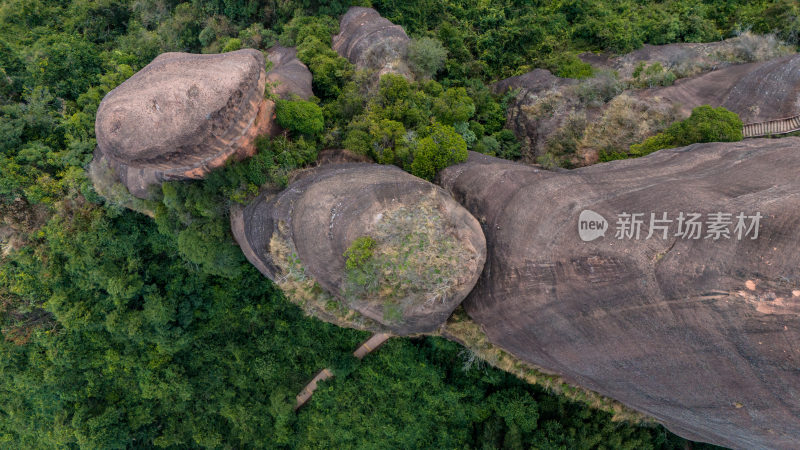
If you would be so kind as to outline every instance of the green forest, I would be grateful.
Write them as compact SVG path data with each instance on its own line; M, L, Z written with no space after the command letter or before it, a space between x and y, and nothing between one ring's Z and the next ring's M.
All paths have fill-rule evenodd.
M341 145L430 180L439 169L466 158L467 149L510 159L518 159L520 144L504 126L507 97L492 95L487 84L540 67L566 77L583 77L589 68L575 56L582 51L628 52L642 45L720 40L743 30L774 34L792 46L800 45L800 7L795 0L628 0L364 1L190 0L0 0L0 269L0 448L416 448L657 449L700 448L658 426L611 421L611 415L546 391L471 358L467 349L438 337L393 338L377 352L358 362L350 353L369 333L340 328L306 316L246 260L229 233L229 206L252 197L264 183L284 187L292 170L311 164L322 149ZM164 51L215 53L245 48L266 49L277 43L294 46L315 77L312 101L278 102L277 121L290 131L289 136L259 139L257 156L222 168L203 181L165 183L157 201L141 201L133 207L154 212L154 219L104 199L93 188L86 171L95 147L95 116L102 97ZM364 76L331 49L331 35L338 31L338 18L352 5L372 6L415 38L410 57L421 82L385 75L373 97L363 92ZM295 396L318 370L330 366L338 376L322 384L307 405L294 412ZM656 140L643 143L641 153L682 142L679 124ZM441 158L442 145L460 149L453 158Z

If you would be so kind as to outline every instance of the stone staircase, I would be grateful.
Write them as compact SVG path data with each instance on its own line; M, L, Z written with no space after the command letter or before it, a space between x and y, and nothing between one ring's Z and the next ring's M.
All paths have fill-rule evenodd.
M761 122L745 124L743 127L743 137L747 138L785 134L797 131L800 131L800 114L792 117Z

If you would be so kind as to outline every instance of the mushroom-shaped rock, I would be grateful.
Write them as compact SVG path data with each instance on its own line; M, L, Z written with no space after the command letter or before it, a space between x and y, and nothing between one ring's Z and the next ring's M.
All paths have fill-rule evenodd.
M477 220L440 188L394 167L365 163L328 164L307 171L280 194L263 193L247 206L233 210L231 221L234 235L250 262L314 316L340 325L402 335L432 332L442 325L475 284L483 267L486 249L482 231Z
M395 73L412 80L413 75L406 61L407 52L410 39L401 26L395 24L384 18L375 9L362 7L351 7L340 21L340 32L333 37L332 47L341 56L346 58L358 68L375 70L377 79L385 73Z
M738 448L798 448L800 440L800 234L800 138L761 139L732 143L701 144L656 152L644 158L606 163L566 172L550 172L473 153L467 162L443 170L439 181L485 225L488 258L482 276L463 306L471 317L482 326L490 341L520 358L655 417L673 431L688 438Z
M295 96L307 100L313 95L312 88L312 75L305 64L302 63L297 57L297 49L290 47L285 47L276 45L270 48L267 52L268 58L272 65L270 69L267 73L267 81L270 85L272 93L283 99L290 99Z
M147 198L149 187L167 180L198 179L231 158L243 158L255 153L254 139L258 135L272 132L271 119L274 103L263 98L266 79L265 60L261 52L249 49L222 54L204 55L181 53L164 53L105 96L98 109L96 120L97 145L92 170L95 185L110 172L136 197Z

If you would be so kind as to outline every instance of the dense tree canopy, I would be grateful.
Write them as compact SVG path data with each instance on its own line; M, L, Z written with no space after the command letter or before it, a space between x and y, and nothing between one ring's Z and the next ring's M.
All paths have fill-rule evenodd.
M794 0L692 2L688 0L603 2L598 0L469 2L375 0L372 5L415 37L413 64L424 77L416 83L388 75L370 92L366 77L331 49L331 35L338 30L338 17L354 2L251 0L1 0L0 13L0 238L9 228L16 237L2 242L0 257L0 446L7 448L172 448L351 447L366 443L376 447L641 448L683 448L685 442L659 427L639 427L611 421L608 415L550 394L488 366L464 364L472 360L458 345L437 338L395 339L359 364L348 355L366 335L307 318L247 262L230 236L227 216L230 206L248 200L263 184L284 187L292 170L313 163L321 147L345 147L428 178L445 165L464 159L467 148L511 159L519 157L519 145L505 125L505 99L492 95L485 83L540 65L577 77L586 71L572 56L578 50L628 51L642 44L719 39L738 28L777 32L784 40L798 44L800 11ZM277 42L295 46L315 77L312 102L288 102L278 110L291 135L259 139L257 156L215 171L203 182L166 183L151 204L154 220L102 199L94 191L84 172L95 147L94 118L103 96L164 51L218 52L243 47L265 49ZM340 376L322 385L306 408L293 412L294 396L321 367L333 367Z

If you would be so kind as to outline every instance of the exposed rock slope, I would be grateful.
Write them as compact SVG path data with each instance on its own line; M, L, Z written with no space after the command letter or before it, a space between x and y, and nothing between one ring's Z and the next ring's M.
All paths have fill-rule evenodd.
M486 265L480 280L464 304L469 315L482 326L490 340L520 358L651 415L684 437L739 448L798 448L800 440L800 244L800 138L761 139L727 144L705 144L660 151L644 158L608 163L567 172L550 172L472 153L468 162L443 170L440 183L483 224L488 250ZM715 212L732 213L731 239L684 239L675 236L680 213L702 213L706 223ZM593 210L609 220L606 236L586 243L578 235L578 219L583 210ZM615 238L619 213L643 213L640 240ZM762 214L758 239L737 239L735 227L737 213ZM651 212L672 219L666 240L659 229L647 240ZM702 237L710 230L704 225Z
M370 69L376 71L375 77L377 78L386 73L395 73L411 79L413 75L406 61L407 48L410 40L401 26L391 23L372 8L356 7L351 7L340 21L340 32L333 37L333 49L340 55L346 58L359 69Z
M618 80L607 72L585 81L559 78L542 69L500 81L494 85L495 92L500 93L517 88L520 93L508 104L508 126L522 142L529 160L551 153L574 153L572 163L578 165L595 162L599 151L620 152L663 129L673 121L688 117L694 107L706 104L724 107L738 114L745 123L775 120L800 114L800 55L794 54L760 62L733 64L721 61L726 54L733 59L743 44L741 38L707 44L674 44L663 46L649 46L627 55L605 60L597 56L583 56L598 67L616 70L621 75ZM633 79L632 75L638 63L662 64L663 70L653 77L666 76L667 72L683 76L673 86L635 89L629 87L647 85L649 78ZM786 53L784 48L755 52L766 55Z
M247 257L260 271L279 285L310 314L339 325L402 334L432 332L442 324L473 287L482 269L485 258L485 241L478 222L439 187L408 174L395 167L364 163L341 163L321 166L305 172L280 194L263 193L247 206L231 212L233 233ZM344 254L355 240L368 235L376 241L373 257L356 271L347 268Z
M639 97L669 102L680 106L684 116L688 116L692 108L705 104L724 107L738 114L745 123L778 119L800 114L800 53L769 61L731 66L692 78L677 81L674 86L643 91Z

